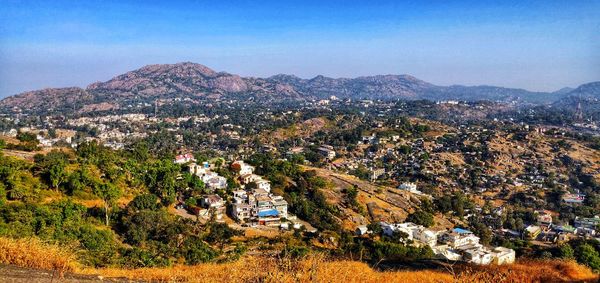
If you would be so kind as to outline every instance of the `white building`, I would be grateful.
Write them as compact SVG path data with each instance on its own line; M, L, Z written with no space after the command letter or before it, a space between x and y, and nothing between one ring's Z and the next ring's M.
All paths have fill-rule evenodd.
M435 255L440 258L453 261L457 261L462 259L462 255L456 250L451 248L447 245L436 245L431 247Z
M359 236L364 235L368 233L368 229L366 225L361 225L357 227L355 231L355 234Z
M471 263L482 265L487 265L491 263L494 258L493 254L490 250L480 247L472 247L474 248L464 250L463 260L467 261Z
M471 246L480 245L479 242L480 238L472 234L472 232L459 228L455 228L452 232L442 235L441 240L451 247L453 248L457 248L465 246Z
M273 208L277 210L279 212L279 216L283 218L287 218L288 216L288 205L287 201L284 200L282 196L272 196L271 199L272 204Z
M413 237L417 240L421 242L430 246L435 246L437 243L438 232L437 232L427 229L423 227L419 227L419 228L413 231Z
M371 171L371 175L370 177L372 181L376 180L381 176L385 174L385 169L383 168L379 168L377 169L372 169Z
M493 255L497 264L501 265L502 264L509 264L514 263L514 262L516 258L516 254L514 250L512 249L507 248L503 247L497 247L493 249Z
M252 209L253 209L251 205L247 203L233 203L231 206L231 214L235 220L240 221L244 221L252 216Z
M404 182L406 183L402 183L398 188L402 190L408 191L414 193L419 193L421 192L417 190L417 186L415 183L409 182Z
M255 167L252 166L248 164L243 161L234 161L231 166L233 170L238 172L238 174L242 176L242 175L253 174Z
M189 172L193 174L200 178L206 186L208 188L212 190L223 189L227 188L227 179L210 170L210 166L206 163L202 165L199 165L195 163L188 164Z
M184 164L190 162L195 162L196 160L192 154L188 153L187 154L177 155L174 161L174 163L179 164Z
M208 195L203 197L200 202L201 206L205 207L206 208L219 208L223 207L224 203L222 198L219 196L215 194L211 195Z
M329 160L333 160L336 156L336 152L331 148L327 146L322 146L317 149L319 153Z
M209 189L214 190L223 189L227 188L228 184L227 183L227 179L224 177L218 175L214 176L213 176L204 182Z
M247 200L248 198L247 192L244 190L236 190L232 192L235 201L237 199L243 200Z
M262 179L260 179L255 181L256 185L257 183L257 188L262 189L268 192L272 191L271 190L271 185L269 181Z
M493 263L502 264L507 264L515 262L515 251L504 247L497 247L492 250L483 246L479 242L479 237L475 236L472 232L459 228L455 228L450 232L446 232L441 235L438 232L430 230L420 225L416 225L411 222L395 224L389 224L384 222L380 222L384 234L390 236L394 234L394 232L399 231L407 234L409 240L414 240L429 246L438 258L455 261L462 260L472 263L484 265ZM358 229L355 231L359 236L362 231ZM438 239L444 244L438 244Z
M402 223L390 224L383 222L380 223L380 224L383 230L383 233L388 236L392 236L395 232L402 232L406 234L408 240L413 240L414 238L415 231L419 229L419 225L410 222Z
M247 184L253 182L255 182L262 179L262 177L258 175L254 174L246 174L240 176L240 180L243 184Z

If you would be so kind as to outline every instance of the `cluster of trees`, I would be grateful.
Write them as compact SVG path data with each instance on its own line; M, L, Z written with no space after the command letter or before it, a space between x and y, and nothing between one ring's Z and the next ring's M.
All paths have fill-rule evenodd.
M194 264L211 261L217 257L221 252L212 248L210 244L219 244L222 250L223 244L230 241L232 237L239 234L238 230L233 230L226 225L212 222L204 226L197 225L194 221L169 214L162 205L158 197L153 194L143 194L135 197L121 213L119 222L115 226L115 230L123 238L123 242L133 247L124 253L127 266L141 267L152 266L166 266L180 258L185 259L185 264Z
M2 140L2 148L17 150L32 152L33 151L39 150L39 142L36 135L32 133L26 132L20 132L16 135L18 140L20 142L16 144L3 142Z
M364 212L364 208L359 204L357 199L358 195L358 187L359 186L355 185L352 187L348 187L345 191L346 202L352 207L356 210L361 213Z
M35 155L33 163L15 158L0 155L0 236L15 237L34 236L77 249L83 263L93 266L120 266L129 267L166 266L176 262L191 264L238 256L245 250L241 245L230 251L224 251L225 245L231 244L231 238L241 233L223 224L211 222L202 226L191 220L177 217L167 212L166 206L170 205L182 194L198 195L204 191L204 185L198 177L182 171L180 166L167 159L155 159L146 146L140 144L127 151L114 151L93 143L81 143L75 152L57 151ZM86 207L73 201L99 199L102 204L97 207ZM126 207L117 207L117 201L123 196L135 196Z
M418 210L408 215L406 219L407 222L412 222L418 225L421 225L425 227L430 227L434 225L434 221L433 214L430 212L422 210Z
M70 246L74 245L80 252L80 259L83 263L95 266L103 266L115 263L119 244L113 231L100 228L101 222L88 212L87 208L68 200L64 200L48 204L13 202L0 206L0 236L11 237L30 237L34 236L47 240Z
M299 217L306 220L320 230L340 231L341 228L336 218L340 213L338 209L327 202L324 194L321 190L325 188L326 183L322 178L318 177L314 171L307 171L302 173L296 180L296 184L287 188L284 196L288 202L290 210Z
M473 202L462 192L457 192L451 195L444 195L434 200L434 204L437 210L442 213L451 213L456 216L460 218L465 217L465 211L472 209L475 207Z
M428 199L422 199L419 209L415 210L414 212L409 214L406 219L407 222L411 222L426 227L430 227L435 224L434 217L434 213L436 212L436 208L434 204Z
M0 205L7 200L33 200L37 198L41 189L42 184L38 178L34 177L31 171L32 165L29 163L15 158L2 156L0 154Z
M350 233L343 232L340 241L339 252L354 259L366 260L370 260L374 262L380 262L383 260L402 261L406 262L423 259L430 259L434 256L433 252L429 246L415 247L412 242L405 233L397 232L390 236L384 235L379 223L373 223L367 226L372 232L369 237L353 237Z
M556 258L568 260L575 260L579 263L588 266L596 273L600 273L600 242L592 239L587 240L583 239L576 239L559 245L555 247L543 248L538 247L534 249L529 246L525 246L522 250L522 253L532 257L543 258L543 259Z

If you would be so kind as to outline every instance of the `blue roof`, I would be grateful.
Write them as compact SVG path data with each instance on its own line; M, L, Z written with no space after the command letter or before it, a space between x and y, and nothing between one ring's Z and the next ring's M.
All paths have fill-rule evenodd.
M461 234L471 234L472 232L468 230L460 228L454 228L453 231L454 232Z
M271 210L267 210L259 211L258 213L258 217L262 217L277 216L279 215L279 212L275 209L269 209Z

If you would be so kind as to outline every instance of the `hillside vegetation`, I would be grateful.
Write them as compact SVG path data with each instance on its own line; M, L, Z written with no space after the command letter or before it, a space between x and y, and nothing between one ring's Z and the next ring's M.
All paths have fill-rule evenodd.
M34 238L16 240L7 238L0 238L0 263L35 268L54 270L61 274L71 272L109 277L123 277L131 279L164 282L329 282L574 282L594 282L599 278L591 270L572 261L521 261L515 264L506 266L456 266L443 271L424 270L378 271L364 263L345 260L341 261L329 260L324 256L317 254L297 259L288 257L274 258L248 256L234 262L218 264L214 263L186 266L178 265L167 268L148 268L132 269L110 268L83 268L72 256L73 252L40 241Z

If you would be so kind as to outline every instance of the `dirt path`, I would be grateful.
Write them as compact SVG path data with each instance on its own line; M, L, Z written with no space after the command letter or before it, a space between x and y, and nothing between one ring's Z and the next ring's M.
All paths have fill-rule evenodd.
M104 278L100 276L75 274L71 273L66 274L61 278L56 274L51 271L38 269L26 268L9 265L0 264L0 282L11 283L61 283L63 282L67 283L84 282L143 282L141 281L134 281L123 278Z

